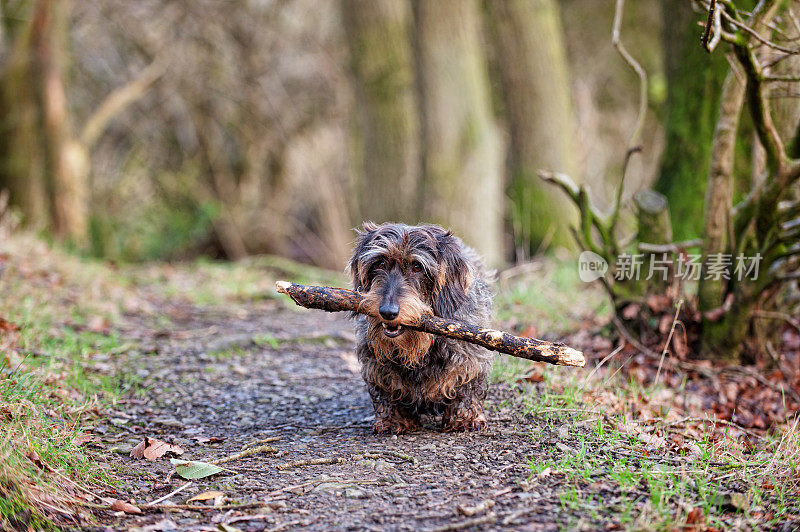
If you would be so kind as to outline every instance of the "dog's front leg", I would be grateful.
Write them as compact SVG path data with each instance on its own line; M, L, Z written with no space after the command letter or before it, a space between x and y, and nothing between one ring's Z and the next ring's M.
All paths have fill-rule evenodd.
M483 430L487 427L487 423L482 400L486 390L482 388L477 389L473 386L470 386L465 389L458 392L456 398L451 402L446 405L443 415L442 420L443 429L448 432L479 431Z
M401 434L414 431L420 427L419 419L407 408L390 399L387 393L377 387L371 386L370 391L375 411L376 420L374 426L374 432L381 434Z

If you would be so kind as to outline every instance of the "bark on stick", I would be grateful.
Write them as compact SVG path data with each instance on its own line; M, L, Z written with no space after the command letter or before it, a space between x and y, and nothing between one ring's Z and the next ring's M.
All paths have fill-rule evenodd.
M428 333L476 344L491 350L530 360L544 362L557 365L583 367L586 363L582 353L561 343L549 342L532 338L520 337L501 331L485 328L455 320L447 319L431 315L425 315L416 323L401 323L406 327ZM279 280L276 284L278 292L288 295L295 303L303 307L334 312L347 311L368 314L361 306L362 300L361 294L347 289L315 286L306 286Z

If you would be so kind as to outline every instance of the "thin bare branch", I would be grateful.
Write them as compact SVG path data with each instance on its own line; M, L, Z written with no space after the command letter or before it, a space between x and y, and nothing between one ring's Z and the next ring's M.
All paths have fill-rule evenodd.
M166 69L166 62L157 57L152 63L145 68L130 82L113 90L103 101L86 122L80 136L81 142L86 149L90 149L99 138L113 118L146 93L150 86L162 76Z
M614 209L611 215L609 230L612 234L618 220L628 164L633 155L641 151L640 139L644 125L647 108L647 99L648 81L646 72L639 62L631 55L621 41L621 27L625 0L616 0L615 13L612 32L612 44L623 59L635 72L639 79L639 103L636 122L628 142L619 186L617 191Z
M709 10L704 32L701 39L701 42L706 51L710 53L714 51L721 39L722 34L721 21L721 16L720 11L717 7L717 0L710 0ZM714 29L713 34L713 38L710 38L712 34L711 32L712 26Z
M790 49L773 42L763 37L755 30L748 25L740 22L736 20L723 11L722 16L734 26L749 34L764 45L770 48L781 51L787 54L794 55L800 53L800 49Z
M761 79L766 82L800 82L800 76L765 76Z
M738 41L732 44L737 58L744 68L747 79L747 101L749 105L750 113L760 140L766 151L769 164L780 171L786 164L787 158L783 142L779 135L772 119L767 100L763 92L764 88L762 82L763 74L759 63L754 51L744 42Z

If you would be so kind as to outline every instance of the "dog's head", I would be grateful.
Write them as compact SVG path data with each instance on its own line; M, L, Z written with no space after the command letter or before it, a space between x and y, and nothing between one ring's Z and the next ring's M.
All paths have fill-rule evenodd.
M379 225L369 222L364 224L357 238L354 253L348 265L354 289L364 294L363 308L369 316L369 338L377 357L389 357L408 366L416 366L432 345L433 337L428 334L408 329L401 324L415 324L422 315L431 313L443 317L451 317L466 300L471 277L470 265L462 255L461 242L449 232L435 225L413 226L390 223Z

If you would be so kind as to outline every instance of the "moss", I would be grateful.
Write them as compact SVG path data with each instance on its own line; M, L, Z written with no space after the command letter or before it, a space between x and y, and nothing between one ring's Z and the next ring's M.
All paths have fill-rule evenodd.
M693 36L698 33L696 16L687 2L669 1L664 4L665 12L669 11L664 34L664 43L667 66L667 107L665 121L666 146L662 158L660 173L653 188L668 197L676 240L682 240L696 237L701 232L704 197L709 166L713 134L715 128L722 84L729 67L723 53L708 55Z

